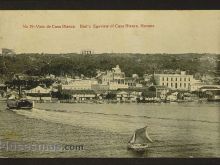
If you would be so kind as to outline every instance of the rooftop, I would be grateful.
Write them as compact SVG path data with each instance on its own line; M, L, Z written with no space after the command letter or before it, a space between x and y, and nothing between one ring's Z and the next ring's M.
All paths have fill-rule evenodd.
M97 94L92 90L63 90L64 93L73 94Z

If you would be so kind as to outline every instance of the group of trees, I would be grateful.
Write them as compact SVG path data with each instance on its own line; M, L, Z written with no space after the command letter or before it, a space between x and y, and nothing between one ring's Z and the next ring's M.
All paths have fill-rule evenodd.
M88 77L95 77L97 70L103 70L101 71L109 70L116 65L119 64L121 69L125 72L126 76L130 76L135 73L141 76L146 73L152 74L154 72L159 72L165 70L186 70L189 74L199 73L203 74L209 72L214 72L217 74L219 73L215 72L219 69L219 61L217 60L215 64L211 63L210 61L206 60L201 61L200 58L206 56L201 54L182 54L177 55L159 54L97 54L91 55L67 54L63 55L57 54L58 55L26 54L22 54L12 57L5 57L0 59L0 74L5 75L12 75L16 73L23 73L34 76L43 76L49 74L53 74L57 76L65 75L78 76L82 74ZM220 59L218 55L211 55L216 57Z
M15 89L20 87L26 89L30 89L34 88L39 85L43 84L47 86L45 87L47 87L51 86L54 82L53 80L49 79L42 79L38 80L32 79L27 80L23 79L22 80L20 79L15 79L7 81L5 83L8 87L13 88Z

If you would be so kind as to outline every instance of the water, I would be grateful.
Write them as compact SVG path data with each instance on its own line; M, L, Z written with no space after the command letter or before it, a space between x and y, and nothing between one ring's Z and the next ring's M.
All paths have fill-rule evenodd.
M9 152L11 153L2 152L0 156L15 157L220 157L220 114L219 103L183 103L179 104L175 103L169 104L78 104L46 103L36 104L36 108L31 111L19 110L14 112L6 111L4 103L0 103L1 109L0 113L2 118L0 135L5 139L6 130L11 130L15 135L14 139L18 139L23 142L37 142L67 144L82 144L86 147L84 151L60 152L47 153L43 152L39 153L27 153ZM154 142L150 146L147 152L139 154L127 150L126 146L134 131L134 130L145 126L148 125L148 131L149 135Z

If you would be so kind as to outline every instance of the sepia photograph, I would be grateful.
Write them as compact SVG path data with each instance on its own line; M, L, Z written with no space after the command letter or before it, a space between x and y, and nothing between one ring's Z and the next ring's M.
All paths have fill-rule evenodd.
M0 151L0 158L220 158L220 153L220 11L213 10L128 10L22 10L0 10Z

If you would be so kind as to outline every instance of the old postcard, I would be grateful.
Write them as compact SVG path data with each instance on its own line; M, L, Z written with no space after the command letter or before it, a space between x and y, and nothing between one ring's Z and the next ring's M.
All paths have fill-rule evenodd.
M57 157L67 158L88 157L103 158L108 157L133 158L168 157L175 158L220 157L220 53L220 11L153 11L132 10L118 11L94 11L44 10L26 11L16 10L12 11L6 10L0 12L0 158L53 158Z

